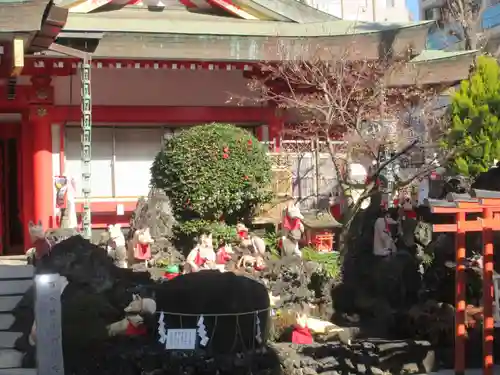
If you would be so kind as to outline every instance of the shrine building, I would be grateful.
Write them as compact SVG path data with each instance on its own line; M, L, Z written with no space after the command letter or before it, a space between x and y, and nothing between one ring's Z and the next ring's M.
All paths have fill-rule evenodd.
M389 23L364 23L341 20L294 0L172 0L152 4L119 0L77 1L55 5L50 0L7 0L0 13L1 60L0 125L0 254L19 253L30 245L26 227L29 220L41 220L45 228L56 226L57 209L55 203L54 177L64 175L76 180L77 212L82 212L81 187L81 96L80 59L59 54L48 49L54 43L92 53L91 85L92 97L92 155L91 204L93 228L103 228L112 223L126 225L139 197L148 194L150 164L164 140L187 126L213 122L225 122L248 128L262 141L274 141L278 148L282 130L293 121L270 105L241 106L229 100L234 95L252 97L247 85L249 76L257 70L259 62L285 59L283 51L292 56L312 57L320 51L347 56L352 59L378 59L390 50L395 54L405 54L410 46L414 57L407 71L395 78L394 84L413 85L417 69L420 83L454 83L467 77L473 52L424 51L428 30L433 22Z

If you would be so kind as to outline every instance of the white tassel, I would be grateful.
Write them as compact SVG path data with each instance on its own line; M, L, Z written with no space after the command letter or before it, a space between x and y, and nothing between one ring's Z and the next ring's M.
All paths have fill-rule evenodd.
M256 335L255 337L258 344L262 344L262 335L260 323L261 323L259 318L258 313L255 313L256 319L255 318L256 330Z
M159 341L160 343L165 345L167 341L167 336L165 324L164 319L164 312L161 312L159 317L158 324Z
M197 324L198 328L197 332L200 339L200 345L204 347L208 344L209 338L208 339L206 328L204 324L204 318L202 314L199 319Z

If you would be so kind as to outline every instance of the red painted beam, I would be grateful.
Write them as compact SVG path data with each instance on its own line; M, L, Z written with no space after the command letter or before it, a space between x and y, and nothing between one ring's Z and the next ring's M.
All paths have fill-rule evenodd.
M137 200L133 201L128 200L126 201L121 201L111 197L109 201L91 202L92 218L92 227L95 229L107 228L108 224L119 224L123 227L128 227L129 225L131 214L136 209ZM75 206L78 216L79 224L81 221L81 214L83 211L83 203L77 202ZM117 215L117 205L122 204L124 209L124 215Z
M483 206L487 206L493 210L496 211L500 211L500 199L496 198L487 198L483 199L479 199L479 203Z
M480 232L488 229L496 231L500 231L500 222L498 219L488 218L483 219L479 219L460 222L459 224L433 224L433 231L436 233L454 233L460 230L467 232Z
M109 197L109 201L91 202L91 209L93 213L98 213L98 214L102 213L107 214L116 214L118 205L123 205L125 213L130 213L135 210L138 198L134 201L126 200L128 201L120 201L120 199L110 198ZM75 204L77 213L83 213L83 203L78 202Z
M435 207L431 207L431 212L437 214L455 214L460 212L469 213L479 213L483 212L481 207L471 208L465 208L459 207L461 208L453 207L445 207L433 206Z
M229 65L231 69L242 70L247 72L259 65L254 62L234 61L213 61L191 60L156 60L134 59L123 59L109 58L101 59L97 58L92 61L92 67L99 69L114 69L118 67L125 69L166 69L170 70L185 69L191 70L193 65L198 70L212 70L216 69L225 70ZM82 62L78 58L59 57L36 56L26 58L25 65L22 72L23 75L28 76L44 75L51 76L66 76L75 74L78 70L77 65Z
M118 126L122 125L126 126L128 125L137 126L137 124L151 123L166 124L192 124L212 122L225 122L234 123L257 122L267 123L269 119L274 113L274 109L266 107L203 107L199 106L195 107L183 106L122 106L92 106L92 121L97 123L102 122L111 123ZM81 119L81 110L80 106L55 106L52 113L54 122L79 122Z

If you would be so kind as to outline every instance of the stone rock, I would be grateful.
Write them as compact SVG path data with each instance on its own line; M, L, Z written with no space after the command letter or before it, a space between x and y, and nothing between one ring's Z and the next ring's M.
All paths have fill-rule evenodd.
M13 349L0 349L0 369L12 368L16 368L21 367L24 355L23 353L17 350Z
M268 332L269 308L269 295L265 286L256 279L228 272L222 273L218 271L204 271L181 275L170 281L150 287L150 292L154 293L158 311L165 311L165 325L170 328L190 328L197 329L198 321L203 314L208 337L210 337L210 350L219 353L239 352L245 348L257 348L261 346L256 337L257 332L260 328L263 343Z
M409 373L427 373L432 371L435 366L435 355L430 343L423 341L394 341L375 339L368 340L355 340L349 345L338 342L333 342L322 344L303 345L298 347L296 352L292 352L293 348L291 344L282 343L273 345L273 349L278 353L278 357L284 369L296 369L296 363L302 367L302 374L330 374L332 370L339 373L380 374L389 372L394 374Z

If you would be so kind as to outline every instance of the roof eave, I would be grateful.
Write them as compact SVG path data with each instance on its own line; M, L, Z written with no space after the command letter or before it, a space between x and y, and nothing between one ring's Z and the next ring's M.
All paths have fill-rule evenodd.
M336 56L352 59L377 59L390 56L407 56L409 49L414 56L419 54L425 47L429 22L424 22L402 27L398 25L374 32L369 24L358 24L357 34L351 34L307 36L301 35L282 37L274 35L230 35L167 33L114 32L101 30L103 37L94 53L96 57L104 58L109 57L131 59L228 61L276 61L300 58L307 59L317 57L330 60ZM74 34L81 32L66 26L65 31ZM303 25L297 25L301 31Z
M435 85L442 84L453 85L469 77L470 68L476 57L476 50L469 53L463 53L447 58L428 59L415 62L410 61L400 70L390 75L388 81L390 86L411 86L416 84L421 85Z
M36 33L30 44L28 52L36 52L46 50L55 40L65 25L68 17L68 9L54 5L51 1L48 3L47 8L44 12L44 16L42 20L40 29Z

